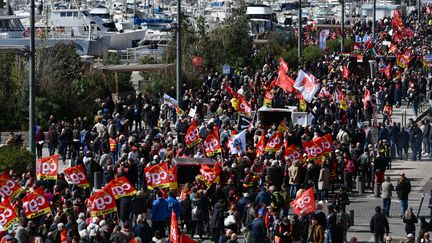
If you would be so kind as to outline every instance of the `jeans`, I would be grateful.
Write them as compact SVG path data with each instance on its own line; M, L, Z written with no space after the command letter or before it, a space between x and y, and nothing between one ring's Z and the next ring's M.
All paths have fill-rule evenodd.
M388 216L390 211L391 202L391 198L383 198L383 208L386 215Z
M374 241L375 243L379 243L384 242L384 233L374 233Z
M400 199L400 215L404 215L404 214L408 207L408 199Z
M297 187L296 185L290 185L290 198L293 199L296 197Z
M423 144L425 153L430 153L430 146L431 146L430 142L429 137L425 137L423 140Z

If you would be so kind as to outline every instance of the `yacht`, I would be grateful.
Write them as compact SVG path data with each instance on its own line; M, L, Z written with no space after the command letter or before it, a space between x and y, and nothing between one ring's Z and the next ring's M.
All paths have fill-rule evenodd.
M109 37L93 38L92 34L85 36L71 36L70 34L64 33L58 35L54 35L50 32L45 31L37 27L36 32L36 46L52 46L58 43L70 44L74 45L78 54L82 55L101 56L105 54L110 41ZM13 15L7 15L5 16L0 16L0 46L7 47L13 47L23 49L28 49L30 42L30 32L29 28L25 28L22 24L21 19L23 18ZM91 29L94 29L94 26L90 26Z

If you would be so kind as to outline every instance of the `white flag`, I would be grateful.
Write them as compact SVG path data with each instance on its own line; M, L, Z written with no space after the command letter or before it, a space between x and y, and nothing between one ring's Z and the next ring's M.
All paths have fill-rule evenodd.
M243 151L246 151L246 130L244 130L239 133L235 135L231 136L231 137L228 141L228 147L230 151L230 154L237 154Z
M164 94L163 97L163 103L166 104L171 107L175 107L178 106L178 101L170 96L166 94Z
M310 104L312 100L317 92L319 88L319 85L315 83L314 78L315 80L315 77L306 73L302 70L299 70L297 79L296 80L294 84L294 88L301 92L304 99L306 101Z

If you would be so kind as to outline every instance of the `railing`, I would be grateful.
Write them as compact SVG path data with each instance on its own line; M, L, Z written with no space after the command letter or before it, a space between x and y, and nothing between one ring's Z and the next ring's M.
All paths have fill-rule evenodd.
M135 63L139 62L142 57L147 56L152 57L155 59L161 59L163 54L164 48L156 49L151 49L150 46L141 46L139 47L133 48L129 48L125 50L121 51L118 51L117 54L121 62L131 62Z

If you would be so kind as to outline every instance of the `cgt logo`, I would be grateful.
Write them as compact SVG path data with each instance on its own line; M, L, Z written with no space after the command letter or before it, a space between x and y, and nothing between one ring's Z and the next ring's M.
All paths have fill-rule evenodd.
M112 191L114 195L122 195L124 194L131 189L131 185L128 183L126 183L124 184L111 187Z
M51 174L52 172L56 172L57 168L57 167L56 163L54 163L50 161L51 162L48 162L42 163L42 173L45 174Z
M211 141L203 144L205 149L205 150L209 150L211 151L216 149L219 145L219 143L217 139L211 139L213 140L209 140Z
M6 208L1 214L0 212L0 223L2 226L6 225L7 221L7 219L11 217L13 213L11 209L10 208Z
M206 181L211 182L216 178L216 177L215 173L208 172L204 171L206 170L200 169L200 172L202 176L203 176Z
M199 138L199 131L196 127L196 129L192 130L190 133L185 136L185 142L189 142L187 143L195 141Z
M281 141L279 137L275 137L277 138L271 140L268 144L269 147L273 148L278 145L279 145Z
M307 152L308 157L315 157L321 155L323 153L323 149L319 147L307 147L306 149L305 147L306 154Z
M78 184L82 181L84 181L86 177L85 176L82 172L77 172L79 173L72 173L69 175L68 176L69 182L70 180L71 184Z
M300 209L304 209L306 205L308 205L311 201L311 200L310 196L307 195L303 197L298 199L296 202L296 208Z
M92 210L96 209L96 210L100 211L105 209L107 205L109 205L113 202L113 198L109 195L107 194L106 196L100 197L96 199L92 202L91 207Z
M299 159L300 159L301 155L299 151L293 151L292 153L286 156L291 161L295 161Z
M325 151L329 150L331 149L331 145L329 141L325 141L321 142L321 148Z
M5 198L6 197L10 197L13 193L13 189L16 185L14 181L10 180L7 180L6 184L0 187L0 195Z
M25 212L29 212L31 213L39 211L40 209L39 207L44 205L45 203L45 198L42 196L40 195L36 197L36 198L24 203L23 206L23 208Z
M248 113L251 112L251 108L247 105L246 105L242 102L241 104L240 102L240 106L239 110L241 110Z
M150 173L146 173L146 178L148 183L156 185L161 184L162 181L166 181L167 179L170 181L174 181L174 176L173 174L169 174L165 171L158 171L160 172Z

